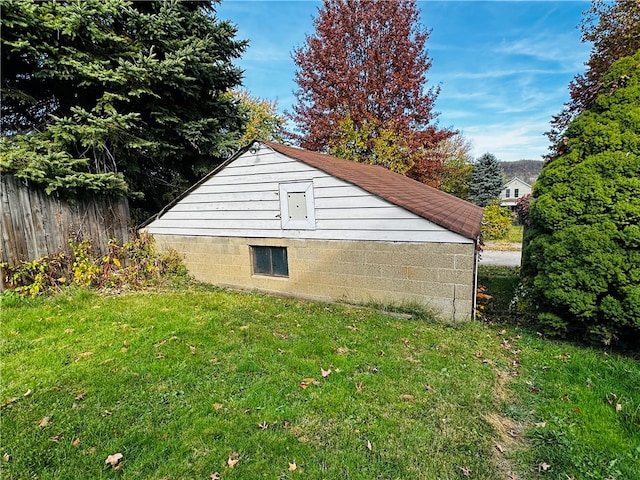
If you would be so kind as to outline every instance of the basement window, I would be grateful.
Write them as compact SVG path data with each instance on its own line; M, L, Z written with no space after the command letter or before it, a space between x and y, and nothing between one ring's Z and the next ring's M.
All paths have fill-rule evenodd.
M251 246L251 251L253 274L283 277L289 277L287 247L259 246Z
M312 181L302 183L280 184L279 188L281 224L283 229L315 229L315 210Z

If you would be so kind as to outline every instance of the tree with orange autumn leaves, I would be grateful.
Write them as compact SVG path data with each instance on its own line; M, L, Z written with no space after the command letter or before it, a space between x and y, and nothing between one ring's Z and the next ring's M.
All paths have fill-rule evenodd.
M433 107L440 87L426 88L427 73L432 64L425 47L430 32L421 26L415 0L386 1L382 0L325 0L314 23L315 34L307 36L305 44L294 51L293 57L296 64L297 102L291 115L298 128L296 139L303 148L330 153L355 161L377 164L438 187L444 160L436 146L457 132L438 128Z

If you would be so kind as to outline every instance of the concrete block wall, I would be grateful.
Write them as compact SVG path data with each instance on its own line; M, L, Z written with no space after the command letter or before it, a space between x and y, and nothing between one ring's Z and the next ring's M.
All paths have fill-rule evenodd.
M357 302L375 302L398 304L415 302L432 309L445 320L470 320L472 315L474 292L474 244L385 242L377 241L342 241L184 236L162 235L155 234L155 240L160 250L175 249L183 258L190 273L198 280L223 286L266 291L312 299ZM289 278L253 275L250 246L272 246L287 247Z

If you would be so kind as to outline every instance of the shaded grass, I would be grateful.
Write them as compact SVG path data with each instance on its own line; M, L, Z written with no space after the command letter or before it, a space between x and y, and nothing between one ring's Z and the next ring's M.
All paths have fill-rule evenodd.
M622 356L612 351L547 340L537 333L528 329L528 322L508 309L519 282L519 268L480 266L478 279L493 297L486 308L487 320L498 325L505 326L505 349L512 353L515 376L507 386L514 395L503 404L502 412L504 416L520 424L526 447L515 449L509 456L520 468L521 475L535 478L640 479L640 366L637 353L629 352ZM506 330L513 332L510 337Z
M545 340L535 334L525 336L519 344L520 380L511 384L517 399L517 410L523 413L528 427L525 434L531 447L520 452L514 457L531 476L558 479L574 478L589 479L640 479L640 368L637 359L599 350ZM549 469L541 471L545 463Z
M516 291L519 281L519 267L514 267L492 266L480 265L478 269L478 284L486 287L487 291L493 298L488 302L485 311L485 315L489 320L501 322L511 318L509 307Z

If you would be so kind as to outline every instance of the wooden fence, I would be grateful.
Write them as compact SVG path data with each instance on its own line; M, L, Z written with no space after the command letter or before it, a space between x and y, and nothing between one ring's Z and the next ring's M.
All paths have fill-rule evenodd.
M128 241L129 229L129 211L127 199L107 196L96 196L86 200L71 202L59 198L55 193L48 195L42 190L10 175L0 175L0 220L1 240L0 261L15 267L20 261L34 260L47 255L51 255L61 252L70 252L68 244L69 238L88 239L92 242L96 254L105 254L108 240L114 238L120 243ZM2 288L2 280L0 275L0 291Z

